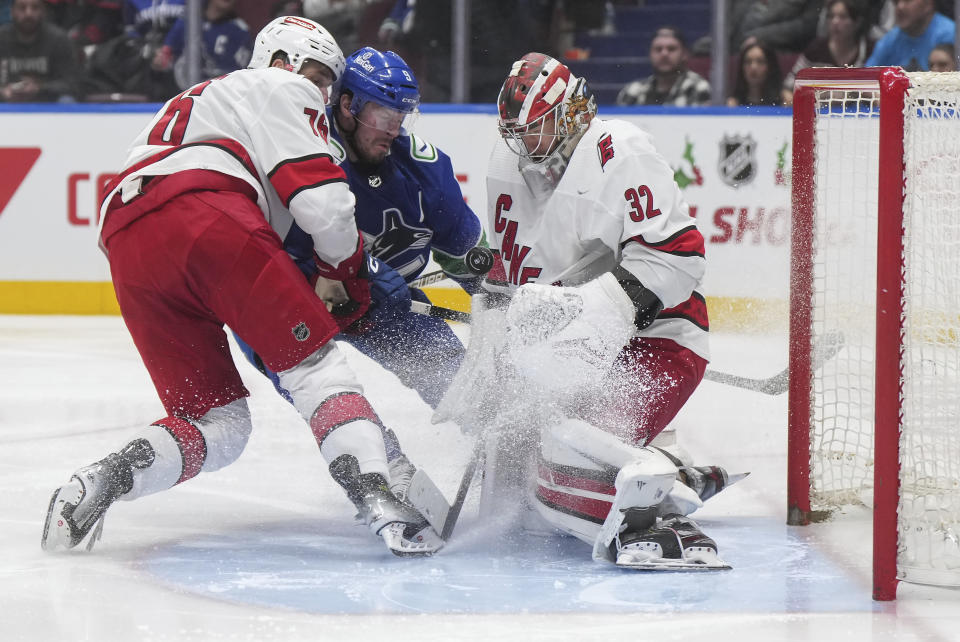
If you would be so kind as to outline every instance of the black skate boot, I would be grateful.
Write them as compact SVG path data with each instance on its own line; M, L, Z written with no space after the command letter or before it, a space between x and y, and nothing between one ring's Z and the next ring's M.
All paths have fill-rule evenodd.
M329 469L332 476L343 488L359 512L359 517L373 533L382 537L390 551L399 556L420 556L431 555L442 548L443 541L426 520L416 509L398 499L390 489L385 478L377 473L360 474L357 459L350 455L341 455L330 464Z
M679 468L678 477L681 482L693 489L704 502L726 488L746 477L750 473L728 474L726 470L719 466L685 467Z
M656 448L670 459L678 469L678 478L681 482L695 491L701 500L705 501L731 485L747 477L749 473L730 474L723 468L719 466L687 466L677 457L663 448Z
M86 546L88 552L101 537L105 512L116 499L130 491L133 485L133 468L143 469L152 464L155 456L152 446L143 438L130 443L118 453L112 453L102 460L77 470L68 483L55 491L50 502L41 541L42 549L49 551L75 548L96 527Z
M677 514L671 514L659 519L657 523L645 530L635 530L628 526L613 543L617 546L616 564L621 567L645 570L710 570L727 569L731 567L718 557L716 543L702 532L693 520Z

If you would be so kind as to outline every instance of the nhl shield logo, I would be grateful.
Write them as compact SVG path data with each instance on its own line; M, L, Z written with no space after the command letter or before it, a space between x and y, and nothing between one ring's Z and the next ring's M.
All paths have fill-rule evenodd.
M730 186L737 188L752 181L756 175L756 142L750 135L744 136L737 135L729 137L725 135L720 142L720 153L718 165L718 169L721 179Z
M291 330L295 339L300 342L306 341L310 335L310 330L305 322L300 322Z

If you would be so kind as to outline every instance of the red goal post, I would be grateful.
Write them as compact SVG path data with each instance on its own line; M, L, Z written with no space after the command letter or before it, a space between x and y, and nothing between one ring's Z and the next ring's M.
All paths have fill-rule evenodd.
M806 69L798 75L794 97L788 476L788 523L807 525L849 503L873 505L873 598L881 600L895 599L898 580L943 585L960 585L960 223L960 79L957 74L907 73L898 68L836 69ZM841 351L823 363L817 363L817 345L842 337Z

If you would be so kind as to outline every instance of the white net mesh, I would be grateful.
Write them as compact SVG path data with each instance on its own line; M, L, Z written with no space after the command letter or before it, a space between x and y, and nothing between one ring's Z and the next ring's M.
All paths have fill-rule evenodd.
M905 189L904 216L904 331L902 373L901 495L899 513L898 573L906 580L960 585L960 424L960 111L960 85L952 74L911 74L912 87L906 98L904 143Z
M898 576L917 582L960 585L960 302L960 83L952 74L910 74L912 86L905 99L904 212L904 326L901 364L902 376L901 497L899 507ZM811 432L811 499L816 510L856 502L872 503L876 281L877 199L880 129L877 91L817 91L815 175L813 343L834 332L843 332L844 349L814 372Z
M821 508L862 501L862 494L873 486L873 456L874 344L876 292L877 190L879 154L879 124L875 91L817 91L815 191L813 302L813 340L815 344L836 333L842 333L845 348L815 371L811 453L812 503Z

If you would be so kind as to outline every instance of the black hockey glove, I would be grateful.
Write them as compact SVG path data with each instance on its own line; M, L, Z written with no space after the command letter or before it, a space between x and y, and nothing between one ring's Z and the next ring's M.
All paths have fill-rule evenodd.
M649 290L631 273L619 264L611 272L632 301L637 311L635 319L635 324L638 330L642 330L648 327L656 318L663 309L663 304L655 294Z

